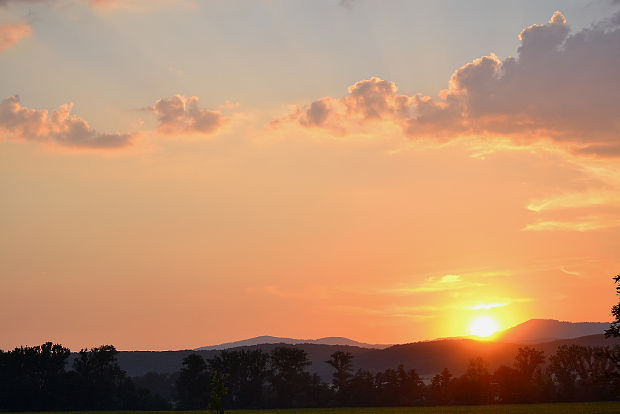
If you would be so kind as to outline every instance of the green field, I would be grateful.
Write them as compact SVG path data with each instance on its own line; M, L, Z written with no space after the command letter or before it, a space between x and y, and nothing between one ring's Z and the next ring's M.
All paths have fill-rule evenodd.
M461 414L467 413L486 414L527 414L531 413L552 414L605 414L620 413L620 402L597 402L593 403L576 403L501 405L475 406L435 407L392 407L358 408L310 409L270 410L241 410L225 411L234 414L342 414ZM210 414L214 411L142 411L141 414ZM136 413L136 411L107 411L99 412L92 411L88 412L52 412L44 414L126 414ZM28 413L32 414L42 414L44 413Z

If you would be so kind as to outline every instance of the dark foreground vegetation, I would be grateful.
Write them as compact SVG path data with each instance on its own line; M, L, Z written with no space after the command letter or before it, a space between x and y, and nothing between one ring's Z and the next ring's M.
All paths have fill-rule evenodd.
M226 414L471 414L598 414L615 414L620 412L620 402L576 402L578 403L523 404L503 405L499 404L478 406L437 406L415 407L384 407L342 408L338 407L328 408L310 408L243 410L226 410ZM148 411L141 411L142 414L209 414L213 411L198 410L186 411ZM71 412L66 414L135 414L135 411L84 411L82 412ZM47 414L60 413L56 412L47 412Z
M455 376L446 368L426 385L415 371L401 366L374 374L360 370L353 372L351 354L340 351L333 353L328 363L334 368L331 384L322 383L318 376L307 372L309 362L303 349L280 347L268 354L260 350L222 351L218 357L206 360L194 353L185 358L182 369L175 375L150 373L144 376L131 378L118 366L114 346L106 346L80 351L70 370L64 369L70 350L50 342L37 347L23 347L7 352L0 352L0 409L7 411L84 410L128 410L290 408L301 407L340 407L500 404L581 401L605 401L617 399L620 394L620 368L616 356L620 350L616 349L569 346L560 347L555 354L546 359L543 352L527 347L519 349L512 366L502 366L490 373L482 359L472 360L463 376Z
M620 348L572 346L561 345L548 359L543 352L529 347L519 348L512 366L501 366L491 373L481 358L472 359L463 375L455 376L446 368L426 384L414 369L407 369L402 365L373 374L364 370L353 371L353 354L341 351L334 352L327 362L334 370L330 384L321 381L318 375L308 373L310 363L304 350L290 347L278 347L267 353L258 348L226 351L206 360L196 353L184 358L181 370L174 375L153 373L131 378L118 365L116 349L110 345L80 350L70 369L66 369L70 349L48 342L40 346L16 348L7 352L0 351L0 410L10 411L87 410L168 410L288 408L305 407L360 407L469 405L616 400L620 395ZM620 303L611 309L615 320L605 335L620 337ZM617 290L620 295L620 276L616 276Z

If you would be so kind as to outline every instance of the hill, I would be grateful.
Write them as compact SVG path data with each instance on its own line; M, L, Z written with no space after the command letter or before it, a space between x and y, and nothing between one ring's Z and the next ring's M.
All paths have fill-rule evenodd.
M610 323L590 322L582 322L578 323L570 322L566 322L550 319L532 319L495 335L495 340L503 342L526 344L532 344L546 342L563 339L575 338L599 334L610 327Z
M605 338L602 332L609 327L608 323L585 322L581 323L562 322L555 320L533 319L499 333L494 341L480 341L469 338L457 338L418 342L392 346L366 344L340 337L334 337L309 340L263 336L240 341L205 347L194 350L168 351L159 352L151 351L123 351L118 354L119 365L131 376L142 375L150 371L165 373L173 373L180 369L184 358L192 353L197 353L206 359L212 358L223 350L255 349L259 348L268 353L278 346L296 347L305 351L312 364L309 368L310 372L316 373L327 382L331 377L332 367L325 363L334 351L347 351L354 355L353 365L355 370L362 369L375 373L389 368L394 368L401 364L406 368L414 368L425 378L437 373L446 367L459 376L465 370L470 360L479 357L483 358L491 371L503 364L511 365L519 347L530 346L543 351L547 357L551 356L560 345L605 346L620 345L620 338Z
M316 339L297 339L281 337L267 336L259 336L254 338L215 345L201 347L196 349L201 351L206 350L218 350L249 346L253 346L265 344L277 344L279 343L295 345L300 344L317 344L330 345L353 346L363 348L383 349L392 346L387 344L369 344L356 341L343 337L328 337Z
M240 347L231 349L254 349L259 348L266 352L270 352L278 346L296 347L305 351L312 363L308 371L318 374L324 381L330 381L333 369L325 362L334 351L347 351L354 355L354 369L364 369L374 373L390 368L394 368L401 364L407 369L414 368L422 376L427 378L439 372L446 367L459 376L465 371L470 360L481 356L492 371L503 364L511 366L519 347L526 346L522 344L462 339L419 342L393 346L382 350L338 345L310 344L264 344L251 347ZM150 371L165 373L172 373L180 370L183 358L192 353L197 353L206 359L214 358L221 350L208 350L204 351L184 350L159 352L153 351L123 351L118 354L119 365L131 376L142 375ZM559 345L608 346L620 345L620 338L606 338L600 334L578 338L566 339L527 345L545 352L546 357L554 354Z

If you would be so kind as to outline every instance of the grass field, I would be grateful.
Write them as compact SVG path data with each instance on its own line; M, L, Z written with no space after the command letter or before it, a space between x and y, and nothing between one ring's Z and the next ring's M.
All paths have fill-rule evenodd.
M461 414L467 413L486 414L528 414L533 413L548 414L620 414L620 402L596 402L594 403L576 403L501 405L477 406L431 407L392 407L358 408L310 409L266 410L241 410L225 411L234 414L355 414ZM214 412L204 411L144 411L140 414L157 413L155 414L209 414ZM127 414L136 413L136 411L97 412L91 411L90 412L44 413L48 414ZM42 413L28 413L32 414L44 414Z

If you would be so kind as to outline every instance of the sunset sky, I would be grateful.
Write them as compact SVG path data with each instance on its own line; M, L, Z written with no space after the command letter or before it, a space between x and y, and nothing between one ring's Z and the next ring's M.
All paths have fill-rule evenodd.
M186 0L0 0L0 350L52 340L74 349L112 343L119 349L184 349L264 335L310 338L342 336L369 343L398 343L468 334L473 319L489 316L503 329L536 317L575 321L609 321L615 299L611 277L620 271L620 2L616 0L445 1L297 0L216 1Z

